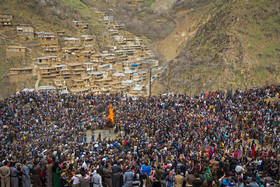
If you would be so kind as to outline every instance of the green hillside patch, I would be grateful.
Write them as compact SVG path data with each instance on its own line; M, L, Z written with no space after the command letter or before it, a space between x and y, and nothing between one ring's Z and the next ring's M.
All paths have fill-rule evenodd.
M141 7L151 7L152 5L156 0L145 0L141 3L139 3Z
M85 4L80 0L59 0L62 4L63 5L69 7L72 11L81 15L81 18L87 21L96 22L97 22L98 17L93 10L92 10Z

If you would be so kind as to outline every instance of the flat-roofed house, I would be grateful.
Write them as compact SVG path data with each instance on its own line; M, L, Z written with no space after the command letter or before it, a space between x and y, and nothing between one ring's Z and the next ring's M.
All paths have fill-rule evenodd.
M55 45L53 46L46 46L42 47L43 51L43 52L47 53L51 53L49 54L54 53L60 52L59 51L59 46Z
M113 80L116 80L121 81L125 80L126 77L124 73L114 73L112 76Z
M35 32L35 36L39 38L42 37L52 37L56 36L56 34L52 32Z
M65 80L67 80L71 78L72 74L70 70L71 69L66 68L63 68L59 69L59 74L63 77L64 77Z
M112 70L112 65L110 64L105 64L97 66L97 71L108 71Z
M111 24L109 28L115 30L122 30L123 29L125 25L123 24Z
M6 49L6 56L7 58L14 57L25 57L27 53L27 48L22 46L8 46Z
M82 35L81 38L82 41L87 41L85 42L92 41L93 40L93 36L91 35Z
M125 71L124 74L125 74L127 79L130 80L131 80L132 77L134 73L132 70L127 70L129 71Z
M80 47L64 47L63 49L62 47L62 52L65 54L73 54L79 52L81 50Z
M84 29L88 29L88 23L84 23L80 21L74 21L72 22L77 28Z
M92 54L92 52L90 51L86 51L84 50L82 51L78 53L77 52L77 57L79 57L79 61L81 62L85 62L89 61Z
M103 17L107 15L107 13L102 11L95 11L95 12L99 17Z
M54 66L57 70L58 71L60 71L64 69L67 69L67 65L63 64Z
M56 78L58 75L59 77L59 73L55 67L47 67L45 68L39 68L40 75L42 80L46 79L48 80Z
M34 37L34 28L29 26L17 26L17 33L18 35L22 35L27 37L32 38Z
M91 72L87 74L93 77L91 78L94 80L106 78L107 76L106 72L96 71L95 72Z
M0 22L1 26L12 26L12 23L11 23L13 19L13 15L9 14L0 14Z
M64 78L65 77L58 76L60 77L58 77L54 79L53 80L53 84L57 89L59 92L63 92L68 91L67 88L66 82Z
M91 92L95 94L100 94L101 93L99 87L100 86L95 85L94 82L90 82L90 87L89 85L90 91Z
M44 57L39 57L35 59L35 65L39 66L39 68L41 64L47 64L49 66L56 65L56 64L58 60L58 56L46 56Z
M48 35L43 36L44 35L38 37L41 45L42 47L53 46L58 46L58 37L56 36L50 36L52 35L48 36Z
M67 85L70 92L77 93L83 93L88 92L90 88L88 87L90 86L86 86L84 82L84 80L80 79L78 79L74 78L76 79L71 79L69 83Z
M85 67L84 69L81 63L70 63L72 64L68 64L69 69L70 69L72 75L77 77L81 77L83 73L84 75L85 73Z
M66 36L67 35L66 31L56 31L57 36L62 37Z
M81 39L79 38L64 38L65 43L71 46L79 46L81 41Z
M86 51L92 51L93 49L93 45L89 44L91 45L85 45L83 46Z
M28 74L32 74L33 68L34 67L26 67L24 68L10 68L9 71L9 76L18 75Z
M97 71L97 65L93 63L89 62L85 62L87 63L83 63L83 67L84 67L87 73L88 73L92 72Z

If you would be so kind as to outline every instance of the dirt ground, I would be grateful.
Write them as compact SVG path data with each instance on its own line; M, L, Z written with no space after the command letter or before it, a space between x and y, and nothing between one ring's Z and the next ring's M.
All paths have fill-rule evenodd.
M120 134L123 135L124 135L124 132L123 131L119 131L117 134L115 133L113 128L111 129L102 129L94 130L95 140L98 138L99 132L101 135L101 140L104 140L102 139L107 138L108 141L109 137L111 139L117 138L115 137ZM86 133L87 139L88 144L91 140L92 131L91 130L87 130Z

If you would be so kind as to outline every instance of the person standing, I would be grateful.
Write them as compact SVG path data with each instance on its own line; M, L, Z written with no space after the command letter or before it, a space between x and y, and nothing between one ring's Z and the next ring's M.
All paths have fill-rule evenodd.
M259 186L256 181L256 177L253 177L251 183L250 181L249 185L246 186L250 187L259 187Z
M52 160L50 159L48 159L46 166L46 186L48 187L52 187L52 168L53 164L52 166Z
M182 174L178 173L177 174L176 176L175 174L174 181L174 187L182 187L184 179L183 174L182 172Z
M41 180L40 179L41 169L39 165L39 162L35 161L34 162L34 166L32 170L33 182L34 183L33 187L39 187L40 185Z
M151 165L150 167L146 161L145 164L144 163L141 167L142 171L142 175L144 175L144 173L147 173L148 178L150 175L151 169Z
M21 172L16 169L18 168L15 168L15 163L13 162L11 162L10 167L10 171L11 183L11 187L18 187L19 185L19 181L18 176L20 173Z
M93 182L93 187L102 187L102 179L100 174L98 173L100 173L100 169L98 169L97 172L94 172L92 177L91 180L92 184Z
M172 170L170 170L166 180L167 180L167 187L173 187L174 183L174 175Z
M85 175L86 175L86 171L82 169L81 172L81 177L79 177L80 182L80 186L83 187L90 187L89 179L87 179Z
M77 170L74 175L73 175L71 179L72 181L72 187L79 187L80 186L80 182L79 177L81 176L77 176L79 173L79 171Z
M124 173L124 177L125 187L133 187L133 182L134 174L132 170L131 169L130 167L129 170L128 170Z
M29 187L31 186L30 175L30 169L26 166L27 162L26 160L23 161L22 170L22 187Z
M112 183L113 185L111 186L116 187L120 187L121 185L121 172L123 171L121 167L117 165L117 161L115 159L114 164L112 167L112 175L113 173L112 178Z
M107 167L103 168L104 178L105 176L104 182L104 186L107 187L112 187L112 169L110 164L106 164L106 166Z
M61 175L60 170L61 170L59 166L58 162L55 162L55 163L52 168L52 181L53 187L59 187L61 186L60 175Z
M1 167L0 170L1 183L1 187L10 187L10 168L6 165L8 165L8 163L6 160L4 163L4 166Z

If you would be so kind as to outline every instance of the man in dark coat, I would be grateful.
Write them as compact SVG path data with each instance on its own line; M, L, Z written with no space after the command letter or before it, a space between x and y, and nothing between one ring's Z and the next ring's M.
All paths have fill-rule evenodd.
M41 169L38 162L36 161L34 161L34 166L32 170L33 181L34 183L33 187L39 187L40 185L40 179Z
M117 165L117 161L114 161L114 165L110 168L112 168L112 181L113 187L120 187L121 185L121 172L123 171L121 167Z
M105 178L104 181L104 186L107 187L112 187L112 169L110 164L107 164L105 168L103 168L104 178Z

